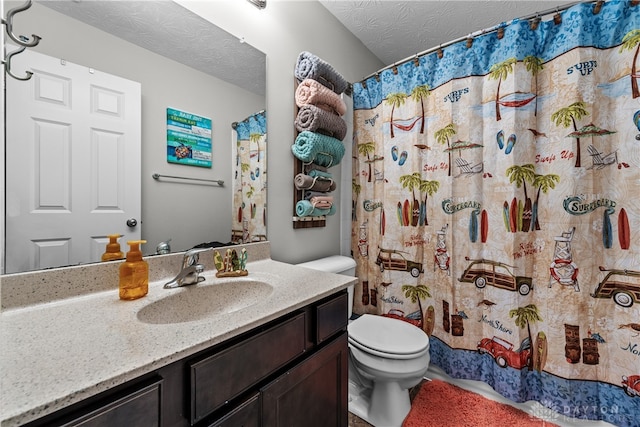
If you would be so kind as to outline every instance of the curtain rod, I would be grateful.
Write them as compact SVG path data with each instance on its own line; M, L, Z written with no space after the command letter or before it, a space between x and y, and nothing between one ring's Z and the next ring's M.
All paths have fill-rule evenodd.
M494 32L503 27L517 21L524 21L563 11L577 4L583 3L587 4L594 3L605 3L601 0L593 0L589 1L579 1L553 8L548 9L541 12L537 12L532 14L501 23L490 28L477 31L466 36L461 37L432 48L426 50L413 55L385 67L361 79L360 82L366 81L368 79L377 75L386 70L391 69L397 66L416 59L421 56L431 53L459 42L485 34Z
M265 110L263 109L252 115L248 117L241 121L241 122L245 122L251 118L257 115L265 115ZM240 122L232 122L231 127L234 129L236 129L239 123Z

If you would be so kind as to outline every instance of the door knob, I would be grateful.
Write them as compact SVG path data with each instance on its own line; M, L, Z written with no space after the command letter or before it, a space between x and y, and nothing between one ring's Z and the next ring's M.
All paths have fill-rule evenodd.
M129 227L135 227L137 224L137 220L135 218L131 218L126 221L126 225Z

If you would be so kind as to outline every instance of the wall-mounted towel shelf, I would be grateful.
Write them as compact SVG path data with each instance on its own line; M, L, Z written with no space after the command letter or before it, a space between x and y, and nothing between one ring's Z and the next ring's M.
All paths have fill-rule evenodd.
M167 175L163 175L155 173L153 174L152 175L153 179L158 180L162 178L178 179L183 180L199 181L206 182L216 183L219 187L224 185L224 180L215 180L205 179L186 177L175 176Z
M324 221L326 218L326 216L311 216L305 217L293 216L293 222L307 223L311 223L315 221Z
M326 226L326 216L300 217L296 215L296 206L299 201L304 200L304 190L299 190L294 187L293 208L292 224L294 229L324 227ZM295 177L298 174L306 172L304 163L293 155L294 165L294 169L293 173ZM294 101L294 118L300 109ZM298 80L294 77L294 92L295 92L299 84ZM300 132L294 127L294 140Z

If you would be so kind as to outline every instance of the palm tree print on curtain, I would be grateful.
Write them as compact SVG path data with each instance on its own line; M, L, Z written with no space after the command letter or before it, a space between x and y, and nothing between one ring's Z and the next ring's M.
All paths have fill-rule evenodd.
M429 86L427 85L419 85L414 88L411 93L411 98L416 102L420 102L421 112L420 120L421 122L420 133L423 134L425 129L425 112L424 101L426 97L430 95Z
M558 110L551 115L551 120L558 126L562 126L565 128L572 126L574 131L578 131L577 121L590 114L585 108L584 102L579 101ZM576 154L575 167L581 167L581 148L580 137L576 137Z
M618 426L636 426L640 406L640 336L623 325L636 324L640 308L640 208L637 183L640 179L640 108L637 65L640 59L640 5L614 0L599 4L579 3L560 13L560 20L542 19L536 26L519 19L503 25L504 38L491 31L482 33L471 43L459 42L386 70L354 86L354 142L352 252L358 264L354 311L395 317L421 327L430 335L431 362L453 377L484 381L505 397L518 402L534 400L569 417L607 421ZM366 235L366 251L358 239Z
M509 317L514 318L515 325L523 329L526 325L528 337L527 338L531 346L533 346L533 339L531 331L530 323L538 322L543 320L540 316L538 309L534 304L530 304L524 307L519 307L509 311ZM527 365L531 370L533 367L533 357L529 357L527 360Z
M359 155L363 155L367 158L366 162L368 166L368 170L367 179L370 183L372 178L373 172L373 163L375 159L370 156L375 150L375 142L368 142L366 143L362 143L357 145L358 151L357 149Z
M452 156L451 143L451 139L456 133L453 123L451 123L435 132L435 136L436 140L439 144L446 144L448 151L448 155L447 168L448 176L451 176L451 166Z
M637 62L640 52L640 28L627 33L623 39L623 42L620 48L620 51L627 50L633 50L634 52L633 59L631 63L631 71L630 75L632 95L634 99L640 97L640 92L638 88L638 79L640 75L637 70Z
M518 63L517 62L516 58L510 58L498 64L494 64L491 68L489 76L490 78L498 80L498 83L495 97L496 121L500 121L501 119L500 107L501 103L500 91L501 83L507 78L509 74L513 72L514 64Z
M542 58L531 55L525 57L523 61L525 65L527 71L531 73L534 77L533 85L533 92L535 99L535 104L534 115L537 115L538 103L537 89L538 83L538 74L544 67Z
M425 299L431 297L428 286L423 285L403 285L401 289L405 297L409 299L413 303L417 303L419 308L419 320L418 322L421 328L424 323L422 306L421 299Z

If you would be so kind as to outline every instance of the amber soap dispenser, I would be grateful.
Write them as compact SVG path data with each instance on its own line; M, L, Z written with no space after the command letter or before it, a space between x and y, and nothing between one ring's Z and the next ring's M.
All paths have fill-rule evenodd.
M106 246L106 250L103 254L101 258L102 261L109 261L116 260L124 258L124 254L121 250L118 240L121 236L120 234L114 234L106 236L109 238L109 242Z
M149 270L148 263L143 260L140 245L147 242L144 240L135 240L126 242L130 248L126 255L126 261L120 265L119 274L119 298L125 300L133 300L145 296L148 292L148 274Z

